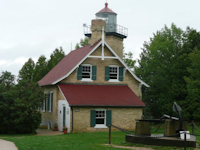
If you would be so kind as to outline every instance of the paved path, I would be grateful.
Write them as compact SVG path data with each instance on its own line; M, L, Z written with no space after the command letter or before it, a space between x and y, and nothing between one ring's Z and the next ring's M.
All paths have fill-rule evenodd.
M18 149L13 142L8 141L1 139L0 140L0 150L18 150Z

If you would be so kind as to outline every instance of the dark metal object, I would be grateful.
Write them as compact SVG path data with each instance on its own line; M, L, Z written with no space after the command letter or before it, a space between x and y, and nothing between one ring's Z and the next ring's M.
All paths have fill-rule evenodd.
M109 144L111 144L111 124L109 127Z
M186 141L186 132L184 132L184 139L185 145L183 146L185 146L184 149L185 150L186 150L187 145L186 144L187 144Z
M183 131L183 119L181 113L182 110L180 106L175 102L174 101L173 110L173 111L178 113L179 119L179 127L176 131L176 133L180 133L178 132Z

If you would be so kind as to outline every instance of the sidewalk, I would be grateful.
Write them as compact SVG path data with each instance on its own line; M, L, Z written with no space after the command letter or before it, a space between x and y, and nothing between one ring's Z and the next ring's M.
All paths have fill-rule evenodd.
M0 150L18 150L18 149L13 142L8 141L1 139L0 140Z

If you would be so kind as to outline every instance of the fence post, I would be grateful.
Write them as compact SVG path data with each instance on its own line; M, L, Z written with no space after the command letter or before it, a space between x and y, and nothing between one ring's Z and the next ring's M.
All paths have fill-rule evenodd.
M194 134L194 122L192 120L192 134Z
M109 125L109 144L111 144L111 125Z
M186 144L186 132L184 132L184 137L185 145L184 150L186 150L187 145Z

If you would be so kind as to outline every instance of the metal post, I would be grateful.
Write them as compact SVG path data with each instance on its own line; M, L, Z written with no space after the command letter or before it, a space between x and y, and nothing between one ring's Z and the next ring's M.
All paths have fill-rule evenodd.
M194 124L192 120L192 134L194 134Z
M184 132L184 137L185 145L184 150L186 150L186 145L187 147L186 142L186 132Z
M111 124L109 127L109 144L111 144Z

